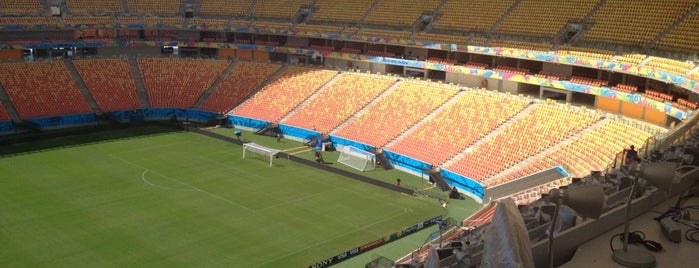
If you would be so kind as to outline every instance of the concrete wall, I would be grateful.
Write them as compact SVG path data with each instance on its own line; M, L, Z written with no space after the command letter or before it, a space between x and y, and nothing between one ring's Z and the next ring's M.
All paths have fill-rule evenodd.
M543 71L555 73L564 74L569 78L572 74L573 70L572 66L568 65L564 65L551 63L547 62L543 62L542 69Z

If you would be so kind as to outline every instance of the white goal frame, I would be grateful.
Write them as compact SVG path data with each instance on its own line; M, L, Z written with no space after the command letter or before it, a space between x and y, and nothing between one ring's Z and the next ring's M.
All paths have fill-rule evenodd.
M275 155L281 151L276 149L266 147L255 143L253 142L243 143L243 159L244 159L246 155L246 151L250 151L259 154L264 155L268 155L269 157L269 166L272 166Z
M375 154L352 146L343 146L339 151L340 155L337 161L348 166L356 169L362 171L373 170L376 166L376 158Z

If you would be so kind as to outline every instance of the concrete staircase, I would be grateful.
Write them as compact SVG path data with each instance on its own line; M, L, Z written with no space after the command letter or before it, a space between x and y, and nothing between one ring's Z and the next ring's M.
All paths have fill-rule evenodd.
M124 13L130 13L129 7L127 1L128 0L121 0L124 10Z
M73 60L65 59L64 63L69 71L73 79L77 83L78 88L90 107L94 114L100 114L101 112L95 100L87 88L87 87L78 72L72 61Z
M361 17L357 23L358 25L362 25L366 19L373 11L379 3L382 0L376 0L363 16Z
M519 4L520 4L521 0L516 0L503 14L491 27L487 32L489 34L495 31L500 25L516 8Z
M283 122L285 120L297 111L303 107L305 107L310 101L311 100L315 98L322 92L326 89L334 84L338 79L342 77L342 73L338 72L334 77L329 80L305 100L295 107L288 113L281 118L280 118L279 122Z
M199 98L192 106L192 108L199 108L203 103L215 90L231 73L239 61L235 61L230 64L227 67L217 79L210 87L209 89L205 90Z
M10 100L10 99L1 83L0 86L0 102L7 112L10 117L11 120L15 122L20 122L22 121L17 112L13 104Z
M644 49L651 49L657 45L661 39L667 35L670 32L676 28L683 22L688 18L695 14L699 8L699 4L695 4L692 8L688 10L685 14L674 22L674 23L664 30L644 47Z
M248 101L250 97L254 95L259 91L261 90L270 83L280 77L285 71L288 67L288 65L284 65L279 69L269 78L262 83L261 82L260 86L250 93L246 100L243 101L235 107L229 111L229 113L234 112L236 108L241 106L243 104Z
M508 127L514 122L519 120L523 117L528 114L538 106L538 104L530 104L522 110L517 114L509 119L504 123L499 126L465 149L454 157L445 162L442 166L448 166L461 158L460 156L464 154L473 150L473 149L478 147L495 136Z
M491 181L496 180L502 177L506 174L512 171L516 170L532 163L540 158L548 155L563 147L568 145L579 139L583 135L589 132L597 129L607 122L608 119L602 119L592 124L584 129L573 135L548 148L528 157L524 159L518 163L510 167L503 170L497 174L483 181L485 183Z
M585 22L589 21L593 15L594 16L601 8L601 7L605 5L607 1L608 0L600 0L594 8L584 17L583 17L582 21Z
M389 147L394 144L398 141L407 136L410 135L418 129L427 122L431 121L432 119L447 107L448 107L459 99L461 95L465 94L467 91L461 91L453 96L448 100L441 105L431 113L427 116L422 119L415 124L406 131L402 133L394 139L388 143L383 147Z
M132 76L134 80L136 87L137 95L140 101L143 108L151 108L148 95L146 91L138 65L136 58L129 58L128 61L131 66Z
M399 80L375 98L375 99L368 103L363 107L355 114L347 119L332 130L328 132L330 133L334 133L333 132L342 128L355 119L357 116L362 114L368 111L369 109L370 108L378 103L384 98L392 92L401 82L400 80Z

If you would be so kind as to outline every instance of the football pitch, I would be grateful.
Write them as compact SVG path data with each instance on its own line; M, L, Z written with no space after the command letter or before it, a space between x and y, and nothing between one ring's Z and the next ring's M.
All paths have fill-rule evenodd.
M449 212L433 199L405 195L280 158L275 159L272 168L265 156L248 154L248 158L242 160L242 148L238 145L190 132L168 131L155 127L108 131L0 147L0 247L0 267L74 266L85 267L108 266L171 266L181 267L204 266L243 267L305 267L349 249L386 236L423 221ZM283 143L287 147L299 144Z

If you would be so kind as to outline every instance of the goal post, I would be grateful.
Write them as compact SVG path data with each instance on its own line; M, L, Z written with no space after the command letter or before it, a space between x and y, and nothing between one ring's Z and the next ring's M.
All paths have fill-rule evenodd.
M375 169L376 163L375 154L352 146L344 146L340 151L338 162L359 170L362 171L372 170Z
M250 151L257 154L269 156L269 165L272 166L275 155L281 151L276 149L266 147L255 143L253 142L243 143L243 158L247 157L246 156L246 151Z

